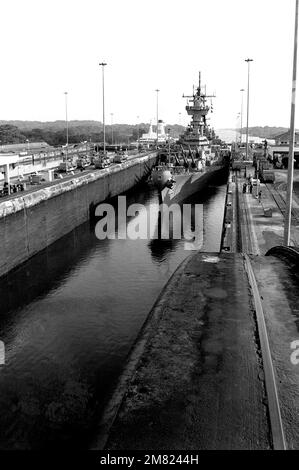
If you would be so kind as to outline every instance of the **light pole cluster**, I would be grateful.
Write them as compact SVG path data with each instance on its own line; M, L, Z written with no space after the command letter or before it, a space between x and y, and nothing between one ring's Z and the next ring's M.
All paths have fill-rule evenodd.
M99 63L99 64L102 68L102 108L103 130L103 145L104 155L106 151L105 126L105 86L104 67L108 64L104 62ZM159 107L158 94L160 90L156 88L156 113L157 127L156 132L157 146L158 148L158 133L159 111ZM111 135L112 145L113 143L113 117L114 113L110 113L111 119ZM138 124L138 141L139 139L139 116L137 116ZM68 135L68 129L67 131L67 137ZM68 141L68 136L67 139Z
M102 69L102 110L103 132L103 150L105 156L106 150L106 137L105 114L105 84L104 67L108 64L102 61L99 65ZM69 134L68 123L68 91L64 92L65 98L65 110L66 132L66 154L68 151ZM156 132L157 146L158 148L158 134L159 112L159 89L156 89L156 115L157 127ZM113 146L114 135L113 137L113 119L114 113L110 113L111 119L111 141ZM139 116L137 116L138 124L138 141L139 139ZM181 113L180 114L181 117Z

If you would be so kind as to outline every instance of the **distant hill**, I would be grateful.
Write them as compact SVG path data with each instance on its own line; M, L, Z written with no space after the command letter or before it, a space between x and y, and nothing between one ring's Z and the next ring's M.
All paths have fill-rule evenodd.
M14 120L8 121L2 120L0 123L0 140L2 144L22 143L28 139L31 142L45 141L50 145L60 145L65 144L66 136L66 122L63 120L43 122L41 121L28 121ZM95 142L103 140L103 130L102 123L98 121L88 120L73 120L68 122L68 129L69 143L77 143L85 140ZM106 141L111 144L113 136L113 142L118 144L127 143L134 141L149 129L149 123L129 124L116 124L110 125L106 125ZM184 126L174 125L166 125L165 128L170 130L172 136L179 136L184 130Z
M0 127L10 126L11 128L15 128L15 132L8 132L5 128L5 134L0 135L0 140L4 143L9 143L24 142L27 138L32 142L43 140L52 145L56 145L65 143L65 136L66 124L64 120L50 121L42 122L44 121L0 120ZM103 131L101 122L93 120L72 120L68 122L69 132L69 143L75 143L86 140L97 141L101 140ZM149 129L149 123L129 124L121 124L115 123L113 126L113 136L114 142L124 143L138 139L138 131L140 136ZM288 131L288 128L277 126L254 126L249 128L249 135L262 138L271 139L278 135ZM165 129L170 128L171 135L177 137L185 130L184 126L166 124ZM112 132L111 125L106 124L106 138L108 142L112 139ZM234 134L237 129L219 129L219 131L230 131ZM244 126L243 134L247 133Z
M65 129L66 125L65 120L47 121L33 121L11 120L0 120L0 125L9 125L18 127L21 130L31 130L36 128L43 129L50 129L56 131L60 130ZM82 127L95 128L97 129L102 126L102 122L98 121L90 120L69 120L68 123L68 127L71 128ZM123 123L119 124L117 123L113 124L113 128L131 129L135 127L146 127L148 131L150 123L143 123L136 124L127 124ZM173 130L179 130L180 133L185 127L176 124L172 125L165 124L165 128L169 127ZM106 123L107 128L111 126Z
M65 120L49 121L33 121L11 120L0 120L0 125L9 125L17 127L22 131L30 131L33 129L39 129L53 131L55 132L64 130L66 126ZM289 130L285 127L257 126L253 127L249 127L249 135L256 136L263 138L271 138ZM101 130L102 122L91 120L70 120L68 123L69 128L79 128L91 131L92 132L97 132ZM113 129L118 130L128 135L132 134L132 129L138 127L138 124L117 124L113 124ZM172 132L180 134L184 129L184 127L179 125L166 125L166 128L170 128ZM150 123L140 123L139 125L140 130L144 127L147 131ZM226 130L237 131L231 128L222 130ZM245 134L246 130L243 126L243 133ZM108 123L107 128L111 127Z
M0 120L0 126L5 125L9 125L17 127L22 131L29 131L33 129L38 129L56 131L60 131L66 129L66 124L65 120L49 121L33 121L11 120ZM90 120L70 120L68 123L69 130L71 128L82 128L89 129L92 131L99 131L102 127L102 122L98 121ZM113 124L113 129L118 130L123 132L127 132L129 136L133 128L145 129L147 132L150 124L144 122L137 124L127 124L123 123L119 124L117 123ZM170 128L172 132L180 133L184 130L184 126L178 125L171 125L165 124L165 129ZM107 128L112 126L106 123Z
M41 129L50 129L56 131L65 129L66 125L65 120L49 121L33 121L11 120L0 120L0 125L10 125L18 127L21 131L24 130L30 130L38 128ZM67 123L69 127L76 127L81 126L93 128L97 128L103 124L97 121L89 120L71 120Z
M249 130L249 135L256 136L263 138L269 138L269 139L273 138L278 135L288 131L289 129L285 127L274 127L266 126L262 127L260 126L256 126L254 127L250 127Z
M272 126L255 126L253 127L249 127L249 135L252 136L260 137L261 138L272 139L276 136L283 133L288 131L289 129L290 128L276 126L278 127ZM246 129L244 126L241 133L246 134ZM229 130L236 133L236 129L230 129L221 129L224 130ZM240 132L240 129L237 129L238 132Z

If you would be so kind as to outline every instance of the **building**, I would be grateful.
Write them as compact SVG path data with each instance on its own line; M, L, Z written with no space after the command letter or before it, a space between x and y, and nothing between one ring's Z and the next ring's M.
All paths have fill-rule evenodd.
M285 132L274 137L275 142L275 146L279 146L281 145L285 146L289 146L289 142L290 132L288 131L289 132ZM299 148L299 134L297 131L295 134L295 146L298 146Z
M271 145L268 149L269 156L273 163L277 167L287 167L288 163L290 134L289 131L278 135L274 137L275 145ZM295 135L294 156L295 160L295 167L298 168L299 166L299 132L296 132Z
M8 154L0 154L0 180L2 180L10 184L10 174L11 170L15 168L15 167L18 163L19 159L19 155L17 155L6 153Z
M138 141L139 143L148 144L153 144L157 143L157 138L158 136L158 143L164 143L166 142L168 138L168 134L165 133L165 128L164 124L162 120L159 120L158 123L158 135L157 135L157 131L155 131L154 132L152 123L150 123L150 127L148 133L142 134L142 135Z

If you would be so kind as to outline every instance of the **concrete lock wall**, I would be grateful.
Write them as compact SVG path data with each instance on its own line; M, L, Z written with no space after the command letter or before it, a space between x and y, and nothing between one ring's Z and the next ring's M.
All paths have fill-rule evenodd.
M137 160L127 162L99 171L99 170L61 182L4 202L0 203L0 238L1 242L0 255L0 277L69 232L89 218L91 210L99 203L106 199L117 195L131 188L143 179L156 162L156 153L141 157Z

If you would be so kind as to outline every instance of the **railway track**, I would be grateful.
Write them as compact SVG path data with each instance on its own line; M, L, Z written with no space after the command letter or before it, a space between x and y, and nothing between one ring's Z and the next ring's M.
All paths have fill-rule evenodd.
M249 222L245 208L240 204L243 200L242 196L239 192L238 181L236 177L236 187L235 202L236 206L235 215L235 221L236 251L243 253L245 266L247 273L252 295L256 316L257 333L260 345L265 381L265 386L268 403L268 411L273 447L276 450L287 450L288 446L286 436L288 429L288 425L281 413L281 406L279 392L282 393L278 376L277 364L274 367L269 341L270 329L268 333L265 315L262 298L250 258L245 252L247 247L246 237L241 229L243 225L249 226ZM299 282L299 248L292 247L288 248L281 247L277 247L270 250L266 255L278 257L282 263L286 263L290 266L294 268L294 273L298 272L298 284ZM286 209L286 204L283 197L278 190L271 185L266 184L278 208L284 216ZM293 224L299 224L299 209L293 208L292 212Z
M235 204L236 212L236 222L235 226L236 234L236 251L240 253L242 252L242 241L241 220L241 215L239 191L239 184L237 176L236 178L235 176L236 186L235 196L236 200Z
M265 185L271 194L276 204L283 216L285 216L286 210L286 203L283 197L279 191L274 187L274 185L267 183L265 183ZM299 225L299 209L293 207L291 212L292 216L293 223L295 223L295 225Z

